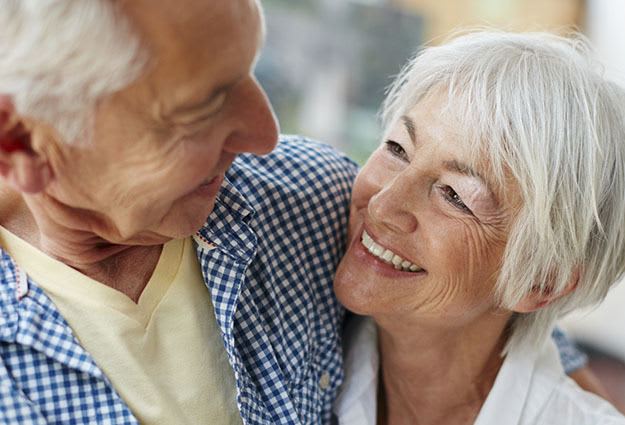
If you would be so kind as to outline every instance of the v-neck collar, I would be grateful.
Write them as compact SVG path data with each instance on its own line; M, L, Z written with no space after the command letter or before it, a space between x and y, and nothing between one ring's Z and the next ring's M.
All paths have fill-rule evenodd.
M30 280L36 282L52 299L56 296L70 296L79 298L81 302L105 304L110 308L138 322L145 327L148 323L155 309L173 282L178 272L185 246L185 240L172 240L164 244L156 266L139 299L136 303L123 293L87 276L46 254L10 232L4 228L0 227L0 235L11 247L8 251L12 258L28 276Z

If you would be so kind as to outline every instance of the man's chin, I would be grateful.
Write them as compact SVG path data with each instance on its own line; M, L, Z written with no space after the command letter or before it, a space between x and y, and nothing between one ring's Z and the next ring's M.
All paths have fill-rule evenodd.
M213 211L216 200L214 198L207 201L203 200L199 203L196 199L191 205L187 204L186 207L181 204L179 213L170 215L165 222L163 230L167 235L173 239L182 239L193 235L205 225L208 218Z
M118 234L115 238L104 238L113 244L128 245L153 245L162 244L173 239L183 239L194 235L204 226L214 207L215 203L215 199L203 199L196 197L186 197L179 201L161 219L153 220L151 225L147 227L139 228L140 225L146 226L146 220L136 226L132 226L133 230L127 229L126 236Z

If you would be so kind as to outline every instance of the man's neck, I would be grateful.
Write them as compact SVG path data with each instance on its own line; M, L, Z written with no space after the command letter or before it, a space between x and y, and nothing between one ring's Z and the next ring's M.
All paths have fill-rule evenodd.
M412 329L409 333L394 326L379 325L379 345L381 360L380 412L379 423L396 425L407 424L445 424L450 425L473 424L492 387L503 360L500 354L505 340L501 337L508 319L500 314L463 329L447 330L423 327Z
M117 245L109 243L71 219L64 219L64 215L51 213L57 206L49 205L53 200L40 199L27 205L21 195L2 187L0 191L0 224L9 231L53 258L73 268L91 278L123 293L137 303L155 268L161 253L162 245L137 246L131 245Z

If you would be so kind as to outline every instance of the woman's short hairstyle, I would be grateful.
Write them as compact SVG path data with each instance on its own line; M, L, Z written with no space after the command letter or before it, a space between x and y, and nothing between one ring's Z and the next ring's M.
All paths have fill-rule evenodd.
M463 35L442 46L425 48L407 65L391 87L382 111L383 122L387 128L433 90L443 89L447 96L445 111L456 120L476 156L473 160L487 163L500 189L507 188L511 177L522 197L522 205L513 220L496 288L496 295L503 308L510 308L532 293L561 294L571 282L576 283L575 290L541 309L531 313L512 315L512 332L506 350L518 344L540 344L557 318L573 309L598 303L605 297L611 285L620 280L625 270L625 90L604 78L601 68L592 59L588 44L581 35L562 37L546 33L517 33L482 31Z
M92 114L97 100L126 86L138 76L144 62L138 37L133 33L127 20L118 9L117 2L110 0L0 0L0 94L10 96L19 114L45 122L55 128L67 143L88 139Z

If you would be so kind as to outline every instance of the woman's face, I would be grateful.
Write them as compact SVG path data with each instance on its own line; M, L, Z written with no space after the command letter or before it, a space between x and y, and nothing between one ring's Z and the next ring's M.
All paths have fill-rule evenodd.
M422 101L394 125L379 148L374 152L356 179L353 190L350 223L350 239L347 252L339 266L335 282L335 291L340 301L349 309L360 314L408 319L431 320L443 325L465 323L497 309L493 291L507 240L509 224L514 210L499 200L486 168L469 165L469 145L457 131L452 120L441 111L442 96L432 95Z

